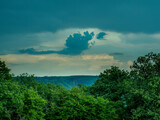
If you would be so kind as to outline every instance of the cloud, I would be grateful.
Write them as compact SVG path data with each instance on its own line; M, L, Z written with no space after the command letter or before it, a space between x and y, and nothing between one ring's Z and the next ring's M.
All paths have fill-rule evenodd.
M130 60L134 60L139 56L141 56L146 54L151 51L157 53L160 51L159 43L160 45L160 33L149 34L143 33L123 33L112 31L106 31L102 30L107 34L106 40L101 40L95 39L95 46L85 52L85 54L108 54L115 57L115 59L117 59L121 61L126 62ZM101 32L99 31L100 32L95 32L97 33Z
M18 52L23 53L24 53L36 55L47 54L58 53L58 51L54 51L50 50L46 51L37 51L37 50L33 48L29 48L27 49L23 49Z
M118 52L113 52L115 53L111 53L109 54L114 56L115 55L121 56L125 54Z
M65 61L69 61L69 57L61 55L62 56L55 54L54 56L52 55L32 55L26 54L28 55L22 54L24 55L20 54L9 54L7 55L0 55L1 58L8 63L14 65L12 64L17 64L18 66L18 64L37 63L41 61L59 61L63 62Z
M97 36L97 39L102 40L103 40L105 35L108 35L104 32L100 32Z
M1 28L0 29L0 34L21 33L34 33L47 31L50 32L54 32L61 29L72 28L99 28L99 29L115 31L120 32L142 32L147 33L159 32L160 24L159 25L160 16L158 16L160 10L159 6L160 2L159 0L150 1L152 0L145 0L145 2L141 0L132 0L134 1L129 0L117 1L105 0L90 2L90 0L83 0L80 2L73 0L48 0L47 2L43 0L34 0L36 1L30 0L16 0L17 1L9 0L1 0L0 9L0 17L1 15L0 24Z
M104 54L100 55L86 55L82 56L83 60L114 60L113 56L110 56L106 54L102 55Z
M156 53L160 51L160 46L159 48L160 40L160 33L153 34L137 33L123 33L112 31L106 31L100 29L94 28L82 29L78 28L76 29L67 29L58 31L55 33L48 32L32 34L16 35L9 37L3 39L3 43L1 38L0 41L1 41L0 48L0 52L7 54L15 54L20 55L14 57L10 55L6 59L14 60L13 58L19 59L18 63L23 65L19 65L23 70L30 71L35 70L31 73L37 73L38 69L42 69L44 67L47 72L47 66L49 70L47 74L49 74L50 67L53 67L60 70L59 71L65 71L63 70L72 69L70 72L65 74L70 74L81 67L80 73L92 74L91 70L96 71L97 69L102 70L112 65L116 65L121 67L131 65L130 61L127 65L127 62L131 60L131 61L135 60L139 56L144 55L151 51L156 52ZM106 40L98 40L95 36L103 31L107 34ZM17 51L26 48L32 48L27 51L29 54L17 54ZM94 35L90 41L88 37L84 37L90 35L93 30ZM71 43L81 46L74 48ZM75 38L73 33L78 34L80 37ZM81 42L80 38L86 38L85 42ZM114 55L114 64L111 59L107 59L112 57ZM16 66L14 62L11 66L15 65L14 66L14 71L16 71ZM83 31L88 31L88 35L84 35ZM96 44L92 47L90 47L94 40ZM60 74L56 70L52 73ZM28 58L28 62L25 62L26 58ZM110 57L106 58L108 53ZM121 65L120 61L125 63ZM79 53L82 55L74 55ZM69 35L73 36L70 39ZM47 55L49 57L44 59ZM75 42L71 42L72 39ZM54 63L50 62L54 60ZM23 72L20 70L19 68L19 72ZM54 54L48 54L51 53L56 53ZM38 67L42 65L43 67ZM4 55L1 56L4 58ZM78 49L76 52L76 48ZM116 64L116 60L118 60L117 62ZM83 45L79 44L82 43ZM23 53L25 52L22 50ZM62 64L69 64L65 65ZM85 54L82 53L85 52ZM50 65L53 64L53 66ZM65 68L62 67L65 66ZM48 58L53 58L51 59Z
M43 32L45 33L41 33L27 34L16 34L6 35L0 36L0 54L13 54L17 53L18 55L18 52L17 51L21 49L33 47L40 48L43 43L46 43L50 41L53 41L53 38L55 39L54 42L57 44L55 45L59 45L56 40L58 39L54 38L57 36L51 32ZM59 39L63 39L61 38L59 37Z
M79 33L74 33L74 34L69 36L66 40L65 47L64 49L58 51L52 50L42 51L38 51L33 48L23 49L19 51L19 52L23 54L24 53L37 55L46 54L52 54L54 53L68 55L78 55L80 54L85 50L89 49L91 45L92 46L95 43L93 42L89 43L90 39L91 41L94 35L94 33L92 32L90 33L87 31L83 33L85 35L83 35Z
M80 75L87 74L92 74L97 75L105 69L105 68L100 67L105 65L109 67L106 68L108 68L112 65L122 66L122 62L118 60L114 59L114 57L107 54L103 54L81 55L75 55L77 56L69 55L49 54L43 55L39 55L21 54L11 54L7 55L0 55L0 59L1 58L6 61L8 67L11 68L12 72L17 75L22 73L26 73L26 72L30 74L41 75L41 76L46 75L51 75L49 76L58 75L71 75L82 74Z
M127 63L130 67L131 66L133 65L133 62L129 60Z

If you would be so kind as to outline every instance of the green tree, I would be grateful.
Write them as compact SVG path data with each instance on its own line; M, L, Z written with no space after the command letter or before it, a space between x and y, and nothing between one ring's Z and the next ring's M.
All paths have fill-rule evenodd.
M10 81L5 81L0 83L0 120L23 120L21 119L30 120L43 120L43 118L45 114L43 113L43 109L45 105L46 101L39 96L38 93L31 88L29 90L27 87L20 85L16 82Z
M55 114L56 110L55 109L61 106L62 106L62 105L67 98L68 100L68 94L69 94L68 90L61 86L62 85L47 84L46 86L47 90L46 88L45 93L41 92L40 94L44 96L44 97L48 102L45 109L45 119L53 120L57 117L54 117L59 115Z
M32 87L33 88L36 90L38 86L38 84L41 84L39 82L35 80L34 75L30 75L27 73L22 73L24 74L20 74L20 75L16 77L15 81L21 83L19 84L24 85L28 88Z
M127 104L126 111L126 119L141 120L159 120L160 118L160 82L160 78L156 77L152 78L151 78L140 81L135 79L133 80L125 80L124 83L125 90L127 91L125 95L126 103Z
M23 117L20 114L20 113L23 109L24 104L23 101L23 91L21 89L21 85L20 87L17 83L9 81L4 81L6 82L1 82L0 85L0 120L18 120Z
M117 67L112 65L110 69L106 69L103 73L100 74L98 79L90 88L90 93L96 96L104 96L108 98L109 100L114 101L122 100L122 98L124 94L122 84L124 79L128 79L129 77L129 73L127 71L121 70Z
M131 75L135 77L142 77L147 78L155 76L160 76L160 53L156 54L156 53L151 52L147 54L148 55L138 57L137 60L134 61L132 66L131 67ZM137 74L135 75L133 74Z
M123 81L123 87L125 91L125 96L124 96L126 103L127 107L126 108L126 119L144 120L148 120L152 119L155 120L159 120L160 118L160 91L159 87L160 79L160 53L156 54L152 52L150 53L146 54L148 55L138 57L136 61L135 60L132 66L131 65L131 70L130 74L131 78Z
M39 96L37 92L32 89L34 88L29 88L31 89L27 89L24 91L24 95L23 102L24 102L23 111L21 113L22 116L24 116L25 120L44 120L45 113L44 115L43 110L43 109L46 103L46 99L45 101L41 96Z
M54 119L59 120L57 119L70 120L92 120L90 119L99 120L114 120L118 118L118 115L116 114L116 110L113 105L114 103L107 100L108 99L103 99L102 97L94 98L94 96L88 95L83 90L83 89L77 87L73 87L66 96L62 96L63 102L59 99L61 101L61 105L58 106L54 105L53 109Z
M10 69L6 66L5 62L0 60L0 79L3 80L8 80L12 78L12 75L10 73Z
M120 118L118 119L123 119L125 115L125 109L126 105L125 94L126 90L125 92L123 85L123 81L126 79L129 79L130 77L129 73L127 71L121 70L117 67L112 65L110 69L106 69L103 73L100 74L98 79L89 89L90 93L95 96L103 96L105 98L115 102L114 106L115 104L116 111Z

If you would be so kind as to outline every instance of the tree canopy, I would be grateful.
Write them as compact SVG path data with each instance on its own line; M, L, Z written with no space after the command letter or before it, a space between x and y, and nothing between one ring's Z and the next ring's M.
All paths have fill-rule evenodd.
M5 62L0 60L0 79L3 80L1 79L7 80L11 79L10 69L6 66Z
M100 75L98 79L90 88L90 93L96 96L102 96L112 101L124 103L120 106L122 111L123 112L119 112L120 119L124 119L129 120L127 119L140 120L159 120L160 118L160 90L159 86L160 80L160 54L156 54L151 52L144 56L142 56L138 57L138 59L134 61L130 72L122 70L115 66L113 66L109 69L107 69L102 73Z

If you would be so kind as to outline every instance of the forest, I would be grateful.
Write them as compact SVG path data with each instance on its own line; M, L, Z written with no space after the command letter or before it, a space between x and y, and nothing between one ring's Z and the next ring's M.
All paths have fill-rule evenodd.
M138 57L133 63L129 71L125 70L122 70L118 67L112 66L108 69L104 70L98 77L95 83L90 86L87 86L80 84L69 89L67 89L61 85L56 85L52 83L45 83L37 81L34 77L34 75L30 75L26 73L22 73L22 74L16 77L10 73L10 69L9 69L4 61L0 60L0 120L160 120L160 53L155 53L151 52L143 56Z

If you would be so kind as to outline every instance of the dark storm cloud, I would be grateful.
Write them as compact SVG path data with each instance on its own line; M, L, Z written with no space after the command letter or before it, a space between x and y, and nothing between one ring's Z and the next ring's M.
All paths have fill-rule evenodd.
M109 0L68 0L0 0L0 17L1 15L0 24L0 34L19 33L40 32L49 31L53 32L65 28L88 28L90 27L95 28L99 28L103 30L111 30L119 32L139 32L152 33L159 32L160 24L159 25L160 18L159 14L160 8L159 6L160 2L159 0L152 0L154 1L148 0L143 1L141 0L113 0L115 1Z
M71 34L67 39L65 44L65 48L59 51L48 50L46 51L38 51L33 48L31 48L20 50L20 53L34 54L38 55L43 54L50 54L54 53L68 55L78 55L80 54L85 50L89 49L90 45L94 45L93 44L88 42L91 40L92 40L92 38L94 35L93 31L92 33L90 33L87 31L83 33L85 34L83 35L79 33L74 33L73 36Z
M85 50L89 49L89 45L91 44L87 43L91 40L93 39L91 38L95 35L94 34L93 32L89 34L89 33L88 31L84 32L84 36L79 33L77 33L73 34L73 36L71 35L67 38L65 46L67 47L62 50L58 52L61 54L66 54L75 55L80 54Z
M35 46L39 45L42 41L36 38L36 35L22 34L13 34L11 35L0 35L0 55L7 54L16 54L17 52L17 50L25 48L29 46Z
M102 40L103 40L105 35L108 35L104 32L100 32L97 36L97 39Z
M111 53L108 55L116 56L114 55L118 56L121 56L125 54L118 52L114 52L116 53Z

